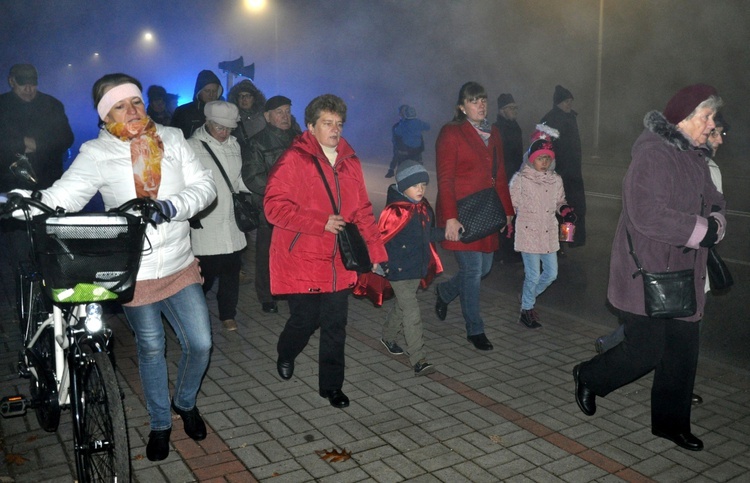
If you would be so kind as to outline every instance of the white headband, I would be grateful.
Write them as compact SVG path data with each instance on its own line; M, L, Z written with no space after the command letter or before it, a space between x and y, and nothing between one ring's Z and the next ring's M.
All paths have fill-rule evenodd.
M103 122L114 104L122 100L133 97L138 97L142 99L142 94L139 88L135 84L129 83L124 83L116 86L107 91L99 102L97 107L98 115Z

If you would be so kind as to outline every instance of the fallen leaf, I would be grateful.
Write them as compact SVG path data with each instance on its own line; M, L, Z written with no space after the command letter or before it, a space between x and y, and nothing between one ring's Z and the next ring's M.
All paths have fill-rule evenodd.
M133 459L137 461L143 460L144 456L143 454L137 454Z
M13 465L20 466L27 462L28 460L20 454L10 453L5 456L5 460L8 465Z
M489 437L492 442L498 444L502 444L502 438L498 435L492 435Z
M37 440L38 439L37 435L30 435L27 439L26 441L29 442L33 442Z
M327 450L314 451L322 459L331 463L340 462L345 461L351 458L351 452L344 449L343 448L340 452L335 449Z

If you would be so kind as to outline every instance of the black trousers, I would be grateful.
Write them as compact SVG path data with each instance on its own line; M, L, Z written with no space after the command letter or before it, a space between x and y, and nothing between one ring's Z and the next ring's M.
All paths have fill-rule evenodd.
M241 252L237 251L229 254L211 255L207 255L199 256L201 273L204 279L203 288L204 294L211 290L216 279L220 279L217 292L217 298L219 313L219 319L222 321L235 318L239 295L239 274L241 266Z
M651 393L652 428L671 433L690 432L691 397L694 385L699 351L699 322L689 322L672 319L659 319L622 312L620 317L625 329L625 339L615 347L583 364L580 370L580 380L598 396L603 396L654 371L654 378Z
M309 294L289 294L287 300L291 314L280 336L277 346L279 360L294 361L306 346L313 333L320 327L319 360L319 391L342 389L344 380L345 362L344 350L345 346L349 290L331 293Z
M270 288L270 279L269 256L273 227L262 222L256 230L255 281L255 285L257 297L260 303L270 303L274 301Z

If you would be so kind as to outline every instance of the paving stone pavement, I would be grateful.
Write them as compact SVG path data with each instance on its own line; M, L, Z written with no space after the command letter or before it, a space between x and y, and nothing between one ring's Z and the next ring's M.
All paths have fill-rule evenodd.
M289 313L284 301L278 314L262 313L251 284L241 285L237 332L226 332L216 317L215 294L208 294L213 325L214 351L197 403L210 429L207 439L197 443L186 437L175 415L171 454L164 462L149 462L144 455L149 428L139 380L133 338L121 315L111 315L107 323L114 329L118 376L124 391L134 482L238 481L317 482L466 482L750 481L750 374L746 368L727 367L701 358L695 389L706 401L693 409L693 432L704 441L706 450L692 453L650 434L650 375L596 401L599 409L594 417L583 416L573 399L572 366L593 356L593 339L610 329L580 316L552 311L538 304L545 328L531 332L517 323L517 301L483 286L481 309L494 350L480 353L467 343L458 300L450 305L447 320L441 323L433 313L434 295L431 291L419 293L429 360L438 371L428 377L415 377L406 356L391 356L379 341L382 323L390 302L378 310L365 300L350 299L345 390L353 403L345 410L334 409L317 394L317 334L297 360L293 379L283 382L276 373L276 342ZM74 481L71 424L66 412L56 434L41 431L32 412L23 417L0 420L0 444L4 457L0 470L0 482ZM15 367L19 342L13 308L13 282L8 273L3 273L0 321L0 396L27 390L27 381L16 378ZM172 378L180 351L175 336L168 334L168 358ZM352 452L346 461L328 463L317 452L333 450ZM447 273L455 269L446 256Z

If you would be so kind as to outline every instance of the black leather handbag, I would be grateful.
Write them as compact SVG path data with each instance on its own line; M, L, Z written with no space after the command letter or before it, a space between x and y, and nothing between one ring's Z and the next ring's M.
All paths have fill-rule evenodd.
M355 224L347 222L342 231L337 234L337 242L341 258L346 269L360 273L365 273L371 271L372 265L367 245L358 228ZM312 160L318 170L333 207L334 214L339 214L332 192L324 174L317 160Z
M201 141L205 148L212 157L220 171L232 195L235 221L240 231L246 232L250 232L258 228L260 221L260 210L255 204L253 200L253 193L249 192L235 192L226 173L218 159L205 141Z
M626 230L630 253L633 258L638 269L632 277L642 276L644 284L645 313L650 317L657 318L674 318L689 317L695 314L697 310L696 291L694 280L694 269L689 269L671 272L648 272L641 266L633 248L631 237Z
M460 240L465 243L470 243L498 232L507 224L507 217L494 185L496 181L497 171L496 151L493 155L492 187L484 189L456 201L458 220L463 226Z
M725 290L734 285L733 278L728 268L720 256L715 246L713 246L708 251L707 268L707 274L709 278L709 285L712 290Z

